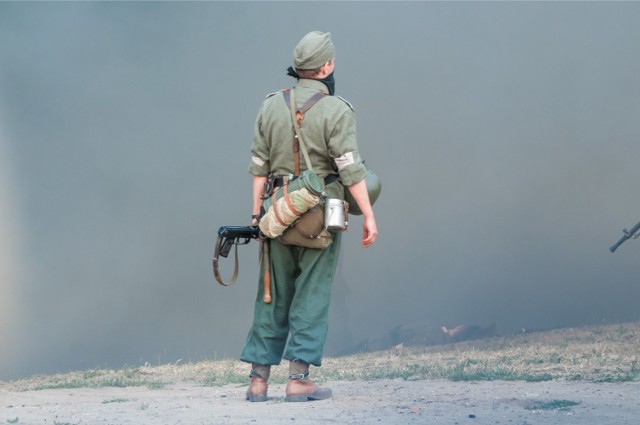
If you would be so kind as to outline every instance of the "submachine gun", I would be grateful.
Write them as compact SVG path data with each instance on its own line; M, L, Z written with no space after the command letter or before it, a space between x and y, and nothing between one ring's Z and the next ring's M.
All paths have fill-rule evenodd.
M223 226L218 229L218 233L213 260L213 270L214 276L217 282L224 286L230 286L235 282L238 276L239 269L239 265L237 249L238 245L245 245L254 239L259 239L261 244L261 262L265 269L263 278L264 286L264 303L271 303L271 279L269 263L269 247L268 238L263 237L258 226ZM222 278L218 270L219 264L219 257L227 258L232 247L235 246L234 259L235 265L232 277L226 283Z
M633 226L631 230L623 229L624 236L612 246L609 249L612 253L615 252L618 247L630 238L635 239L640 236L640 221L634 226Z

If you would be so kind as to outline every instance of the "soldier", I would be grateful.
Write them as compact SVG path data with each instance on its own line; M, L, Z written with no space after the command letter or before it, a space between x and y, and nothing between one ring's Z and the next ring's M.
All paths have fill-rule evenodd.
M331 389L320 387L308 378L310 365L320 367L328 326L328 314L331 292L340 247L341 233L331 234L333 241L326 249L316 249L282 244L277 238L269 240L273 302L266 304L263 300L263 288L260 284L255 305L253 324L239 359L252 364L251 381L245 398L250 401L266 401L270 366L279 364L283 358L289 361L289 376L285 401L305 401L331 398ZM356 140L355 114L351 105L334 94L335 82L333 76L335 51L330 34L315 31L307 34L300 40L293 52L294 70L291 66L287 73L298 81L293 89L295 105L299 108L315 95L320 98L305 114L300 130L314 171L324 179L325 191L329 198L345 199L345 186L364 217L362 243L365 248L374 244L378 233L365 178L367 171L360 157ZM260 109L256 120L249 173L253 175L253 223L257 224L261 208L264 186L271 173L281 178L295 172L294 136L292 113L284 90L267 96ZM302 171L307 169L304 159L296 166Z

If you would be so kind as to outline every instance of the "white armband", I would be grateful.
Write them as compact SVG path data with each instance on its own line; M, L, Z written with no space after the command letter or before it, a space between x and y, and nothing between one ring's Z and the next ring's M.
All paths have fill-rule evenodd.
M265 165L266 162L260 158L255 156L252 156L252 162L261 167Z
M354 152L348 152L346 153L340 157L335 159L335 162L338 169L338 171L340 171L347 167L347 166L355 164L354 156Z

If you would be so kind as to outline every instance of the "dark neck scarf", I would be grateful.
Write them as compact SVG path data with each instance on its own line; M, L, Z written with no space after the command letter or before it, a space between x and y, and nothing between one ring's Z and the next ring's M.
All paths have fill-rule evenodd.
M322 79L313 79L319 81L326 85L328 90L329 94L333 96L335 92L335 81L334 74L333 72L326 77ZM300 79L300 77L292 67L287 68L287 75L288 75L297 79Z

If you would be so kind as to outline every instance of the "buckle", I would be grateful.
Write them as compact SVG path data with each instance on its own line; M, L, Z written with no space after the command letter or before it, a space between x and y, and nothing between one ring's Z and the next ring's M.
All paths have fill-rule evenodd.
M307 373L299 374L291 374L289 375L289 379L302 380L306 379L308 377L309 373L310 372L305 372Z
M263 379L265 378L258 372L255 369L251 369L249 376L250 377L255 377Z
M278 177L274 179L274 187L282 187L284 184L284 178L282 177ZM291 182L298 178L299 177L292 174L290 174L287 176L288 182Z

